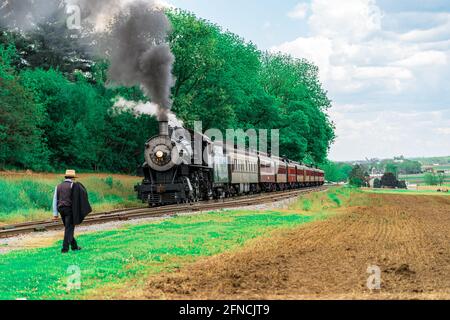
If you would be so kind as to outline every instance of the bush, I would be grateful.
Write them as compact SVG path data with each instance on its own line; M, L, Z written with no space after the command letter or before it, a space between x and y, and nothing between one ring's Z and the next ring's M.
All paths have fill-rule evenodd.
M110 176L105 179L105 183L112 189L114 185L114 181L113 177Z
M424 176L424 181L426 185L428 185L433 186L438 185L438 177L433 173L426 173Z
M21 208L20 189L15 185L9 183L9 182L0 180L0 212L2 213L15 211Z
M374 188L378 188L376 189L382 188L382 184L380 179L378 178L377 177L374 181Z
M381 183L382 187L395 188L397 188L398 184L398 181L394 173L390 172L388 172L384 174L381 180Z
M367 184L366 180L369 176L367 172L363 166L359 165L355 165L349 175L349 184L352 186L359 187L363 187L367 186Z
M52 204L54 187L46 184L25 180L17 182L5 181L0 181L0 213L8 213L20 210L35 209L51 210Z
M48 210L51 210L52 206L54 191L54 186L50 186L45 184L39 183L32 181L25 180L18 184L19 188L24 192L32 208Z
M341 199L339 197L336 193L329 193L328 196L337 206L338 207L340 207L342 203Z
M407 189L407 186L406 181L398 181L398 188L401 189Z

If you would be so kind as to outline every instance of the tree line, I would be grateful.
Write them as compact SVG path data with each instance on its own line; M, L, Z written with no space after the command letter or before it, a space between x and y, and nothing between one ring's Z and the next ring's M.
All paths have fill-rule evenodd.
M155 117L113 107L119 96L132 101L147 101L140 88L108 87L107 80L108 61L96 58L89 49L89 43L97 34L81 32L74 42L72 32L65 27L64 21L54 20L39 25L31 31L25 32L0 29L0 168L13 168L46 171L58 170L68 167L93 171L132 172L143 162L143 146L146 140L158 132ZM204 131L210 128L227 129L280 129L280 150L283 156L310 164L325 164L329 148L334 139L334 127L326 112L331 103L319 80L317 67L306 60L296 59L286 55L262 52L254 45L208 21L197 18L193 13L172 9L168 14L173 25L173 31L168 39L176 59L173 72L177 80L172 92L174 113L190 128L195 121L202 120Z

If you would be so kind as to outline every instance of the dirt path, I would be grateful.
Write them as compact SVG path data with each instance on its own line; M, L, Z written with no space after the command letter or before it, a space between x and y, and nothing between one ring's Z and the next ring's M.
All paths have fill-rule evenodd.
M424 298L450 298L450 198L435 196L369 195L370 200L367 206L344 209L336 217L297 228L293 230L276 232L270 239L261 239L254 241L240 251L204 259L172 274L164 274L150 278L143 292L123 292L124 298L173 299L316 299L334 298L343 299L366 298L370 299L385 298L401 299ZM374 265L381 269L381 290L371 293L367 286L367 268Z

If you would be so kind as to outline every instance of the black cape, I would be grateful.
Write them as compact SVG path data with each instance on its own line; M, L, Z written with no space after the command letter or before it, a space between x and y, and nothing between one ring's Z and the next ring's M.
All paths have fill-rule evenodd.
M81 224L87 216L87 215L93 211L89 202L88 195L85 187L80 183L74 183L72 189L72 209L74 221L74 224L77 225Z

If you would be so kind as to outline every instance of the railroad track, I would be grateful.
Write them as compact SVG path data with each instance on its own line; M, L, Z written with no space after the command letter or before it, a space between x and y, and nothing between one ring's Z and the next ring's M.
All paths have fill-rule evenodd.
M108 212L91 214L84 220L83 225L91 225L117 221L123 221L147 218L169 217L177 215L178 213L199 212L230 208L244 207L273 202L278 202L304 194L326 190L328 187L318 187L316 188L311 188L255 195L237 197L213 201L207 201L191 204L173 205L155 208L141 207L128 209L116 210ZM3 226L0 227L0 238L5 238L37 232L43 232L51 230L58 230L63 228L62 222L58 221L36 221Z

